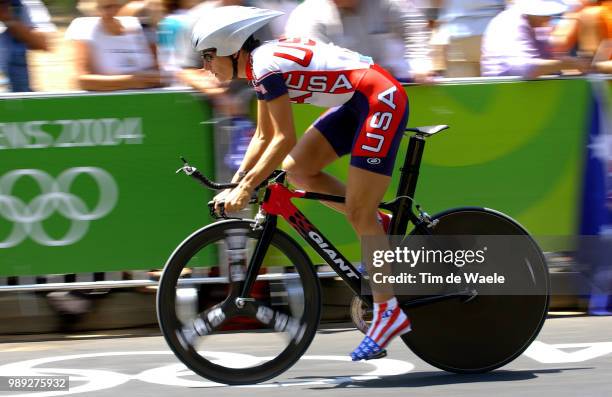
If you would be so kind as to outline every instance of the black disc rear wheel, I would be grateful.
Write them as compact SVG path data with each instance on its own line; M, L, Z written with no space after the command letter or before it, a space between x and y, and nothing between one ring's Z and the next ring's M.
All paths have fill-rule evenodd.
M511 260L503 261L507 271L529 280L525 294L479 294L470 300L455 298L415 307L404 307L413 324L413 331L401 337L415 354L428 363L443 370L460 373L479 373L489 371L509 363L521 354L537 336L545 320L549 301L549 276L543 253L537 244L517 222L498 212L481 208L466 208L450 210L434 216L435 226L424 229L415 229L412 234L442 236L470 235L507 236L515 242L518 237L522 248L513 252Z

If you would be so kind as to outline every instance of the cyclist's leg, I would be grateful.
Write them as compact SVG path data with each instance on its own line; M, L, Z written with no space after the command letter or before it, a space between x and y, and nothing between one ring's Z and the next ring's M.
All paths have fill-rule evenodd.
M324 135L313 124L306 132L296 146L283 162L282 168L287 172L290 182L294 185L302 189L313 192L323 193L341 196L346 196L346 186L339 179L321 170L326 166L339 158L338 155ZM390 215L378 211L377 215L378 223L383 225L385 232L389 229L391 219ZM345 204L321 201L324 204L346 215Z
M374 173L351 165L349 172L347 187L347 217L359 236L386 236L385 232L376 217L378 205L387 189L391 180L390 176ZM371 285L374 304L373 320L365 337L359 345L351 354L351 358L355 361L365 359L377 358L385 355L384 347L395 337L410 331L411 327L410 321L405 313L401 309L390 285L381 285ZM376 272L388 273L389 267L382 267ZM373 273L373 268L367 270Z
M376 217L378 205L389 185L397 153L408 115L408 101L403 89L386 71L374 66L362 80L364 84L363 89L355 93L355 97L360 98L361 102L367 101L367 116L355 138L352 149L351 166L347 188L347 215L359 236L384 236L385 234ZM365 338L351 355L353 360L378 358L388 343L395 337L410 331L411 327L410 321L399 305L390 286L382 287L378 285L372 288L374 307L373 320ZM389 271L388 266L377 270Z
M287 173L290 182L301 189L309 191L344 196L346 188L344 184L336 178L322 171L324 167L338 159L338 156L330 144L327 140L316 127L311 126L283 162L282 167ZM344 212L342 204L323 202L325 204L339 211Z
M344 196L346 192L346 186L336 178L322 171L323 168L342 156L350 153L359 121L354 112L349 106L340 106L329 110L310 126L304 135L283 162L283 169L287 171L290 182L302 189L315 192ZM341 212L345 212L344 204L335 203L324 203Z
M408 116L408 100L402 87L390 77L384 75L377 69L369 71L364 80L368 80L367 96L361 92L356 92L354 98L359 107L368 110L352 144L350 168L347 189L347 216L359 236L374 236L386 234L377 220L378 206L388 188L399 148ZM376 288L372 290L374 302L384 302L394 295L387 289Z
M384 230L377 217L379 203L381 202L391 180L390 176L376 173L354 166L350 166L348 176L346 196L346 212L347 218L358 236L382 236L386 235ZM393 293L390 288L383 286L372 290L373 298L375 302L383 302L393 298ZM368 272L372 273L375 269L367 268Z

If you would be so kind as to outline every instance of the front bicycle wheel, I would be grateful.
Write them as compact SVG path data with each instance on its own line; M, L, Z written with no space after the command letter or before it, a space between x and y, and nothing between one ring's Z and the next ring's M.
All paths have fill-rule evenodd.
M436 226L415 229L411 234L441 236L512 236L508 239L520 239L521 249L511 253L503 262L508 271L524 280L530 280L524 287L525 293L501 295L493 293L478 294L471 299L459 298L450 299L415 307L404 306L413 324L413 330L401 337L414 353L429 364L444 370L459 373L480 373L489 371L507 364L519 356L537 336L545 320L548 311L550 284L548 271L543 253L537 244L520 224L500 212L482 208L461 208L447 211L432 217ZM409 303L410 299L402 303Z
M168 261L161 276L157 298L157 314L162 333L173 352L194 373L215 382L234 385L258 383L273 378L291 367L307 349L317 331L320 315L320 287L313 265L301 247L285 233L277 229L265 254L261 268L249 296L241 296L240 291L247 271L246 267L262 234L260 230L254 230L252 220L230 220L215 223L192 234L177 248ZM245 266L236 265L236 257L243 259Z

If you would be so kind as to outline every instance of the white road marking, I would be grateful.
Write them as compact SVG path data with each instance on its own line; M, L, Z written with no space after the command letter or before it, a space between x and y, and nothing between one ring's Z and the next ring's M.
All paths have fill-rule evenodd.
M604 355L612 353L612 342L586 343L564 344L547 344L539 341L535 341L531 345L523 354L541 363L570 363L581 362L596 358ZM579 350L570 352L563 351L562 349L575 349L580 348Z
M149 369L135 375L128 375L113 371L90 369L38 367L58 362L90 358L147 355L172 355L171 351L127 351L123 352L107 352L47 357L17 362L0 366L0 373L4 376L69 375L71 382L86 382L81 385L72 387L67 391L32 392L23 394L11 394L12 397L48 397L84 393L114 388L132 380L161 385L191 388L223 387L224 385L209 381L186 379L196 375L180 363L174 363L160 367ZM571 363L586 361L612 353L612 342L561 344L547 344L536 340L525 352L525 356L544 364ZM242 388L272 388L321 385L330 385L381 378L408 373L414 369L414 364L405 361L384 358L361 363L373 366L373 370L362 375L338 377L323 377L316 380L271 382L262 384L238 386ZM246 354L200 351L216 363L237 368L252 366L271 357L260 357ZM303 357L299 360L316 361L333 361L346 362L347 366L351 365L349 356L313 355ZM562 349L580 349L575 351L566 351Z
M62 361L76 360L88 358L145 355L172 355L171 351L129 351L127 352L108 352L48 357L18 362L0 366L0 372L3 376L52 375L69 375L71 382L81 381L86 383L77 387L73 387L68 391L53 391L11 395L13 397L48 397L90 392L112 388L133 380L138 380L148 383L181 387L215 387L226 386L215 382L185 379L186 376L196 376L193 372L187 369L183 364L177 363L147 370L135 375L128 375L106 370L92 370L61 368L35 368L39 366ZM335 384L374 379L379 379L386 376L399 375L409 372L414 368L413 364L403 361L386 358L364 362L368 365L373 366L373 370L362 375L347 377L332 377L309 381L289 381L240 386L250 388L270 388ZM202 351L201 354L214 358L213 362L237 368L254 365L272 357L259 357L243 354L220 352L206 352ZM304 356L299 360L340 361L350 363L351 359L347 356L332 356L319 355L315 356Z

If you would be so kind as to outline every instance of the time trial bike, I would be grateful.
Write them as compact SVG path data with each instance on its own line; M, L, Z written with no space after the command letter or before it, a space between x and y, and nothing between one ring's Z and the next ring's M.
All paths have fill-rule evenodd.
M321 314L321 282L309 256L292 236L278 227L278 216L282 217L345 283L355 295L354 320L362 331L367 328L366 317L372 306L372 296L362 291L363 274L297 209L292 200L312 200L343 203L344 197L291 189L286 185L284 171L277 171L259 186L259 194L251 200L260 207L255 219L232 219L224 213L215 215L213 202L209 203L211 214L220 220L194 232L177 247L167 261L160 280L157 298L157 311L160 328L168 344L177 357L196 374L213 381L233 385L257 383L277 376L295 364L308 348L317 330ZM401 339L420 358L437 368L458 373L481 373L503 366L518 357L537 336L546 318L549 301L549 275L542 250L519 223L498 211L481 207L465 207L450 209L431 216L413 202L426 139L448 128L443 126L407 128L410 138L395 199L380 204L380 208L393 214L389 234L399 236L462 236L483 235L520 237L525 241L520 251L511 253L511 272L529 275L526 293L508 294L484 293L478 285L459 285L436 294L399 297L402 307L411 318L413 329ZM208 188L217 190L233 188L236 184L212 182L184 160L186 164L176 172L184 172ZM226 281L226 289L210 288L210 265L221 270L215 279ZM237 333L254 332L257 343L243 344Z

